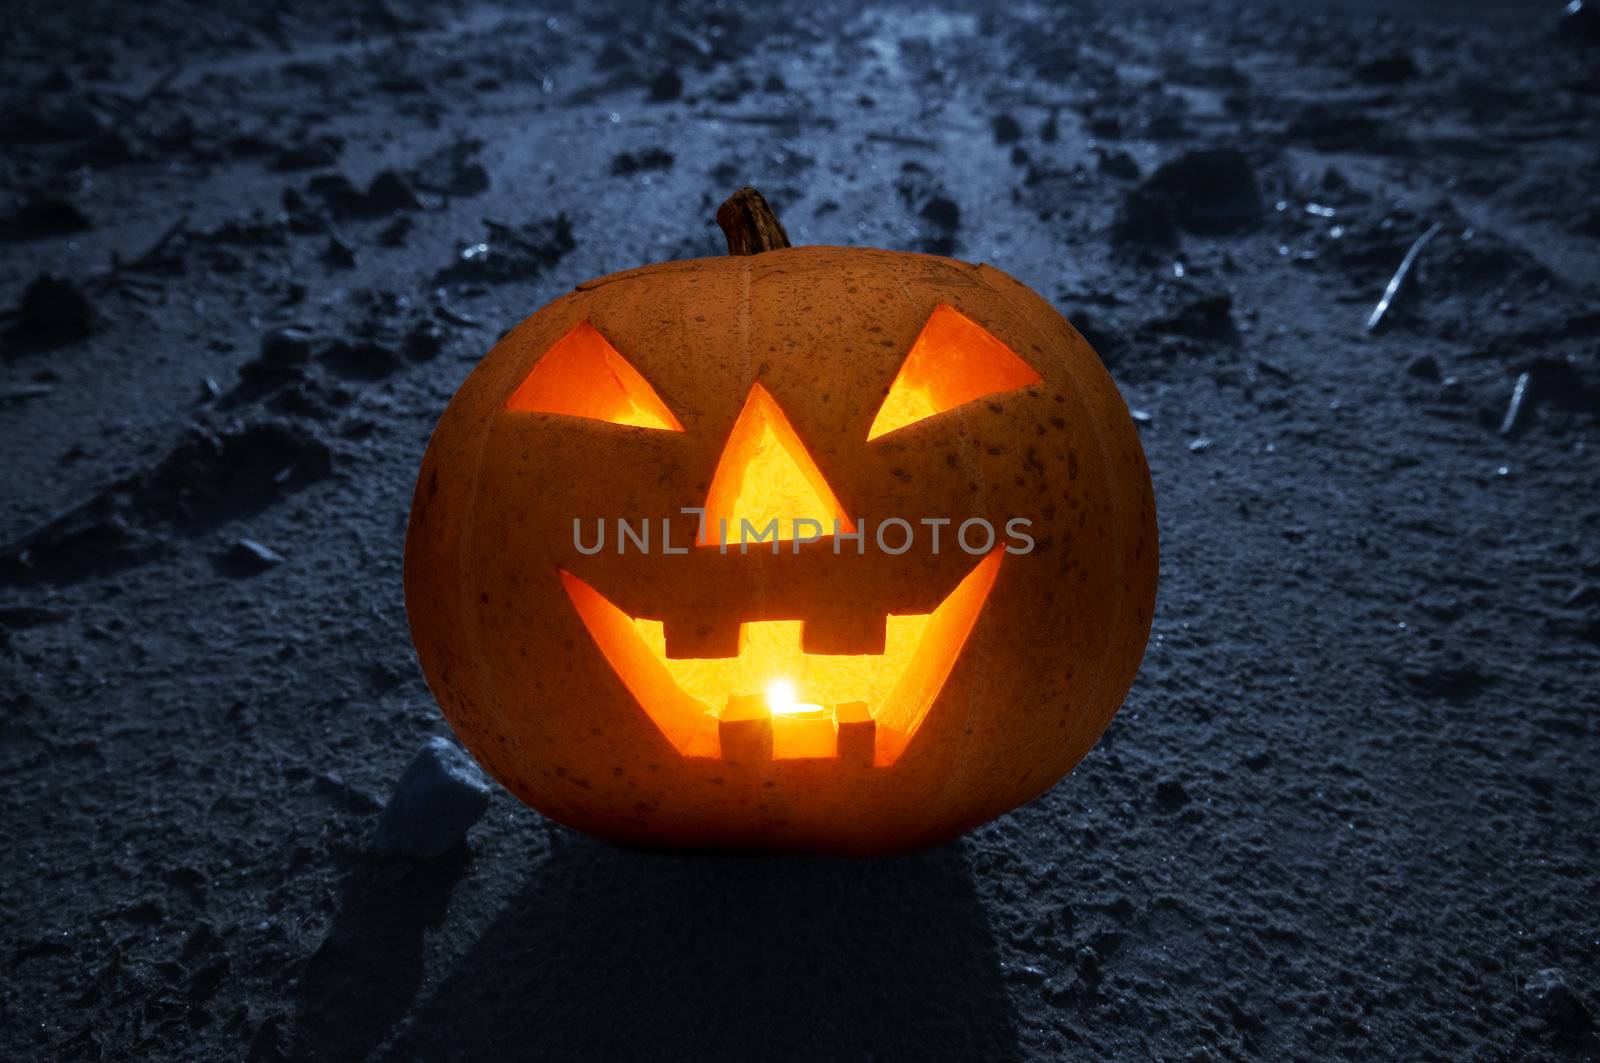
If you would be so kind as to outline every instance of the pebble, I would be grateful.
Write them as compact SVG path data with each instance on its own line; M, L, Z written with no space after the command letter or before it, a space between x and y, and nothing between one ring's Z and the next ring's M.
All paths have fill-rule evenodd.
M1600 41L1600 5L1579 0L1571 0L1564 9L1561 21L1562 30L1573 38L1586 41Z
M1411 359L1406 368L1407 374L1418 379L1434 382L1439 382L1442 378L1439 362L1430 354L1423 354Z
M958 204L948 196L934 196L927 201L919 212L921 217L946 231L953 231L958 228L960 220L960 209Z
M658 147L652 147L636 152L623 152L614 156L611 162L610 171L613 176L625 176L644 171L671 169L675 161L674 154Z
M1600 587L1593 584L1583 584L1573 589L1562 601L1562 605L1567 608L1582 608L1591 606L1600 605Z
M340 268L353 268L356 264L356 254L354 248L346 241L335 235L330 235L323 257L330 264Z
M403 363L399 354L387 345L369 340L354 340L340 339L332 342L317 354L317 360L339 376L361 380L377 380L385 378L402 368Z
M1143 184L1144 191L1169 197L1175 209L1177 226L1189 232L1211 234L1234 232L1254 224L1262 214L1262 205L1254 171L1242 153L1230 147L1187 151L1157 168Z
M403 348L406 356L415 361L426 360L436 356L442 348L446 338L444 330L437 322L430 319L420 319L413 324L404 337Z
M1530 379L1530 372L1524 371L1518 375L1503 418L1498 430L1499 435L1510 435L1520 430L1523 426L1524 414L1526 410Z
M259 361L265 365L280 367L292 365L302 365L310 361L313 335L306 329L296 326L286 326L267 333L261 341Z
M38 276L29 284L15 313L14 334L23 339L48 342L78 340L86 337L94 330L95 312L90 301L81 288L70 278L59 278L46 273Z
M1162 810L1168 812L1175 812L1188 804L1190 799L1182 783L1176 780L1169 779L1160 781L1156 788L1155 794L1157 803Z
M266 545L248 538L241 538L234 543L230 549L228 557L236 566L262 572L286 561L284 556Z
M482 771L466 752L448 738L436 736L428 740L401 775L390 800L381 815L370 848L379 855L430 859L444 854L463 841L469 828L481 818L489 806L491 787Z
M370 212L384 214L420 208L421 203L411 182L397 170L387 169L377 174L370 183L365 195L366 204Z

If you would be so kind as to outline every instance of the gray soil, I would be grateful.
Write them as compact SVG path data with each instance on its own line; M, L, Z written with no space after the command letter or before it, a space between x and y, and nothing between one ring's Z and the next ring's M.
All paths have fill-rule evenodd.
M824 4L787 18L727 1L587 8L581 13L383 0L304 4L13 4L4 23L0 251L0 780L0 1056L6 1059L949 1058L1599 1058L1600 482L1600 49L1592 7L1561 20L1559 4L1087 5L1006 10ZM744 182L763 188L795 241L931 251L998 265L1052 299L1095 343L1139 418L1160 505L1163 580L1148 657L1127 703L1096 750L1050 794L940 850L881 862L709 859L621 852L554 826L498 790L465 843L430 861L374 856L368 846L395 779L430 735L445 731L412 655L402 603L400 557L413 474L443 404L501 331L581 280L647 262L720 253L715 205ZM1409 247L1437 224L1376 328L1365 324Z

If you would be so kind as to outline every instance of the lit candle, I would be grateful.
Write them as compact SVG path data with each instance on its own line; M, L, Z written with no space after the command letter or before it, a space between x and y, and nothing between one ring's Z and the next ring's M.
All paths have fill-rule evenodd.
M769 682L766 693L768 707L772 720L773 758L778 759L833 757L836 751L836 731L833 717L820 705L797 701L794 683L782 677Z

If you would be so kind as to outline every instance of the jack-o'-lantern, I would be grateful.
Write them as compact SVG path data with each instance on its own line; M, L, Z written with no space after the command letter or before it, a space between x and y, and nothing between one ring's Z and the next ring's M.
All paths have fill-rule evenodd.
M889 853L943 841L1043 793L1076 764L1103 731L1132 684L1148 634L1156 588L1157 538L1151 483L1136 431L1113 382L1085 340L1036 293L995 268L921 254L832 247L792 247L757 192L744 188L718 211L733 254L662 263L591 280L535 313L501 340L465 381L442 416L420 469L406 543L405 584L412 634L429 684L461 740L508 790L554 820L619 843L650 847L841 853Z

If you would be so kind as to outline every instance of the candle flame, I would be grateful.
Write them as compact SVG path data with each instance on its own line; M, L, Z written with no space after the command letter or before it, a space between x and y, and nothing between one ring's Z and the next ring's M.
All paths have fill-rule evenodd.
M769 682L766 689L766 699L769 711L772 716L812 716L824 713L824 705L798 701L794 682L786 678L776 678Z
M784 678L777 678L770 681L766 689L766 696L770 712L776 715L795 711L795 687L792 681Z

